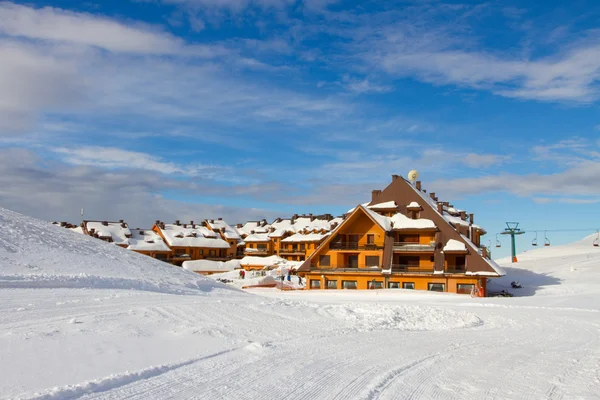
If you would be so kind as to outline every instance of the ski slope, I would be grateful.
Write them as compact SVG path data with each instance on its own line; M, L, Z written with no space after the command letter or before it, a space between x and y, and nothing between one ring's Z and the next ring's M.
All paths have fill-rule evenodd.
M256 289L246 292L99 241L0 208L0 332L0 398L45 399L388 399L487 399L598 398L600 383L600 251L585 242L540 249L521 255L518 269L504 263L509 275L496 283L497 288L508 287L511 280L518 280L526 287L512 291L520 297L476 299L459 295L405 291L279 291L272 289Z

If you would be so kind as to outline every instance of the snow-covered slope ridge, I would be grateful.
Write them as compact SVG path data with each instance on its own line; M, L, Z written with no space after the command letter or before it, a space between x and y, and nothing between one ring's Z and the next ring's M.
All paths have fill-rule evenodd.
M224 286L200 276L151 258L87 236L77 234L69 230L4 209L0 207L0 288L109 288L142 290L169 293L197 293L211 291L216 288L227 290Z

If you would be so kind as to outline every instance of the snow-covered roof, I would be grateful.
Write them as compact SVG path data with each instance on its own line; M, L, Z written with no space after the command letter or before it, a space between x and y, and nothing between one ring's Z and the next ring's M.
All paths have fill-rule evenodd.
M417 202L413 201L409 204L408 204L407 208L421 208L420 204Z
M282 242L309 242L320 241L329 235L330 233L323 233L325 234L319 233L309 233L307 234L297 233L293 235L282 240Z
M190 247L213 248L219 248L224 249L230 247L228 243L217 236L217 234L205 227L197 225L188 225L185 229L182 225L166 224L165 223L164 228L160 228L161 232L165 238L168 245L172 247Z
M247 236L244 240L246 243L259 242L270 242L269 234L265 233L255 233Z
M243 235L250 235L253 230L256 233L266 233L269 231L270 225L267 224L263 226L261 226L261 222L257 221L248 221L240 228L236 228L238 234Z
M347 211L347 214L351 213L357 208L355 207L352 208ZM371 202L366 202L361 204L363 207L367 207L370 203Z
M132 235L126 223L116 222L109 222L105 226L102 221L85 221L86 227L89 233L93 229L94 229L99 238L105 239L106 238L111 238L112 242L116 244L128 244L128 236Z
M252 256L246 256L240 260L240 266L246 266L250 265L253 266L268 266L277 265L288 261L276 255L266 257Z
M391 217L391 221L393 225L393 229L397 230L406 229L435 229L436 227L435 223L431 220L423 218L417 219L411 219L400 213L397 213Z
M204 260L191 260L189 261L184 261L182 265L183 269L190 271L197 272L227 272L235 270L240 268L240 264L239 260L231 260L224 262L220 261Z
M372 205L368 206L369 209L379 210L396 209L397 209L398 206L395 201L387 201L389 202L385 202Z
M382 227L385 231L389 231L392 229L391 220L390 218L381 215L376 212L369 209L365 207L362 207L365 212Z
M237 231L224 221L222 220L207 220L207 225L214 231L221 231L222 228L226 229L223 234L226 239L240 240L241 238Z
M129 246L126 248L130 250L145 251L165 251L167 252L171 250L164 241L160 235L150 229L131 229L132 236L129 240Z
M450 239L446 244L443 249L444 252L463 251L467 251L466 245L463 243L459 241L454 239Z
M80 226L79 226L72 228L67 228L72 231L80 234L84 234L83 228Z

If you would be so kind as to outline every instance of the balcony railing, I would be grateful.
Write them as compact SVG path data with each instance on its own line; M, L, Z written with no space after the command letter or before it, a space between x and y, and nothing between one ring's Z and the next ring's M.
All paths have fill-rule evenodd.
M268 249L262 249L248 248L244 250L244 253L249 254L264 254L269 252Z
M411 265L397 264L393 264L392 263L391 268L392 273L411 273L420 274L418 273L427 274L431 274L435 271L434 270L433 268L422 268L418 266Z
M466 269L464 265L447 265L445 269L445 273L460 274L464 274L466 271Z
M375 266L369 267L362 265L357 266L359 267L347 265L329 266L323 266L311 265L311 269L316 270L332 270L340 272L377 272L381 273L381 267Z
M383 244L364 244L360 245L357 243L349 242L343 243L345 242L335 242L330 244L330 250L376 250L383 249Z
M280 249L279 253L281 254L294 255L303 255L305 254L305 250L297 249Z
M410 252L431 252L435 251L435 244L424 244L405 242L394 242L393 250L397 252L401 251Z

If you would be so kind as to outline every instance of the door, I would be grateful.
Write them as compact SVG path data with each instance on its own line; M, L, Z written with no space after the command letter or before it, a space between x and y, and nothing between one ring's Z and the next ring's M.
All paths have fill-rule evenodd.
M349 235L348 238L348 248L353 249L357 249L358 247L359 235Z
M358 268L358 255L349 255L348 258L348 262L349 268Z

